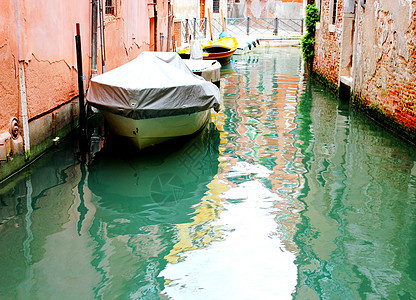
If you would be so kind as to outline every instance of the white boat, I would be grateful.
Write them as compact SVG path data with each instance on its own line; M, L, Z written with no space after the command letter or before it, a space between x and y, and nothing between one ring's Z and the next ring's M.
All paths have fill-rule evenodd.
M219 87L220 85L220 75L221 65L218 61L214 60L205 60L199 59L201 60L191 59L183 59L183 61L193 73L203 77L204 79L213 83Z
M238 44L237 49L234 54L237 55L242 55L247 53L251 51L260 44L260 43L259 39L254 37L248 36L237 36L236 39Z
M113 70L95 77L91 81L87 96L88 103L99 110L103 115L113 133L123 136L129 139L140 149L164 142L173 138L192 134L198 131L210 120L211 108L219 112L220 94L217 86L192 72L184 63L177 53L165 52L144 52L134 60Z

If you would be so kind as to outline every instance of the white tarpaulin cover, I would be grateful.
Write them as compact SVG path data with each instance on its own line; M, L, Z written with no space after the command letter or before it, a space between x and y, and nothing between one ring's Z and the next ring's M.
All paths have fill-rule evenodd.
M201 111L211 108L219 111L220 91L214 84L192 73L177 53L169 52L144 52L132 61L108 72L95 77L91 81L87 96L87 102L96 108L135 119L142 119L187 114Z

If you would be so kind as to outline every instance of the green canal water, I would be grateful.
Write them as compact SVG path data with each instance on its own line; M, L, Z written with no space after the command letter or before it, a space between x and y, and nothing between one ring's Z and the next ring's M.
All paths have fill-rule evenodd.
M99 118L90 127L91 144L88 153L80 153L76 138L68 139L24 170L0 185L0 299L374 299L416 299L416 152L414 146L400 139L328 93L304 75L300 51L296 48L270 48L235 57L233 63L222 70L223 111L212 116L212 123L196 137L169 144L163 148L139 153L123 146L123 142L103 134L104 128Z

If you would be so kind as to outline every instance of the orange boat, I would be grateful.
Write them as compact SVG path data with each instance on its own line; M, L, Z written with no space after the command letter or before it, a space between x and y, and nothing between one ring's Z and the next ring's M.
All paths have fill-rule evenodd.
M230 62L231 57L236 50L238 45L237 40L233 37L225 37L214 41L209 41L206 43L201 44L203 52L203 60L209 59L207 60L215 60L219 61L222 66ZM182 50L178 51L179 54L182 58L189 59L190 57L189 47Z

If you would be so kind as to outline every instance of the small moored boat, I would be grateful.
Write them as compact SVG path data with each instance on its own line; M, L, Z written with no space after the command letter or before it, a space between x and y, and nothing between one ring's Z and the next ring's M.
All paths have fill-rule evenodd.
M203 52L203 60L215 60L219 61L222 66L230 62L231 57L237 49L238 43L234 37L224 37L214 41L209 41L206 43L202 43L201 45ZM181 57L186 59L190 57L190 52L189 47L179 51L178 52Z
M237 48L234 54L236 55L240 55L245 54L251 51L260 44L260 42L258 38L256 38L248 36L238 36L237 35L236 40L238 44Z
M183 61L194 74L201 76L206 80L211 82L215 84L215 85L219 87L220 85L221 65L218 61L212 60L203 60L187 59L183 59Z
M91 81L87 96L88 103L99 110L104 116L111 129L114 133L128 138L140 149L166 141L176 137L190 135L198 131L208 122L212 108L217 111L219 110L220 93L218 87L193 73L185 64L177 53L161 52L144 52L134 60L113 70L95 77Z

